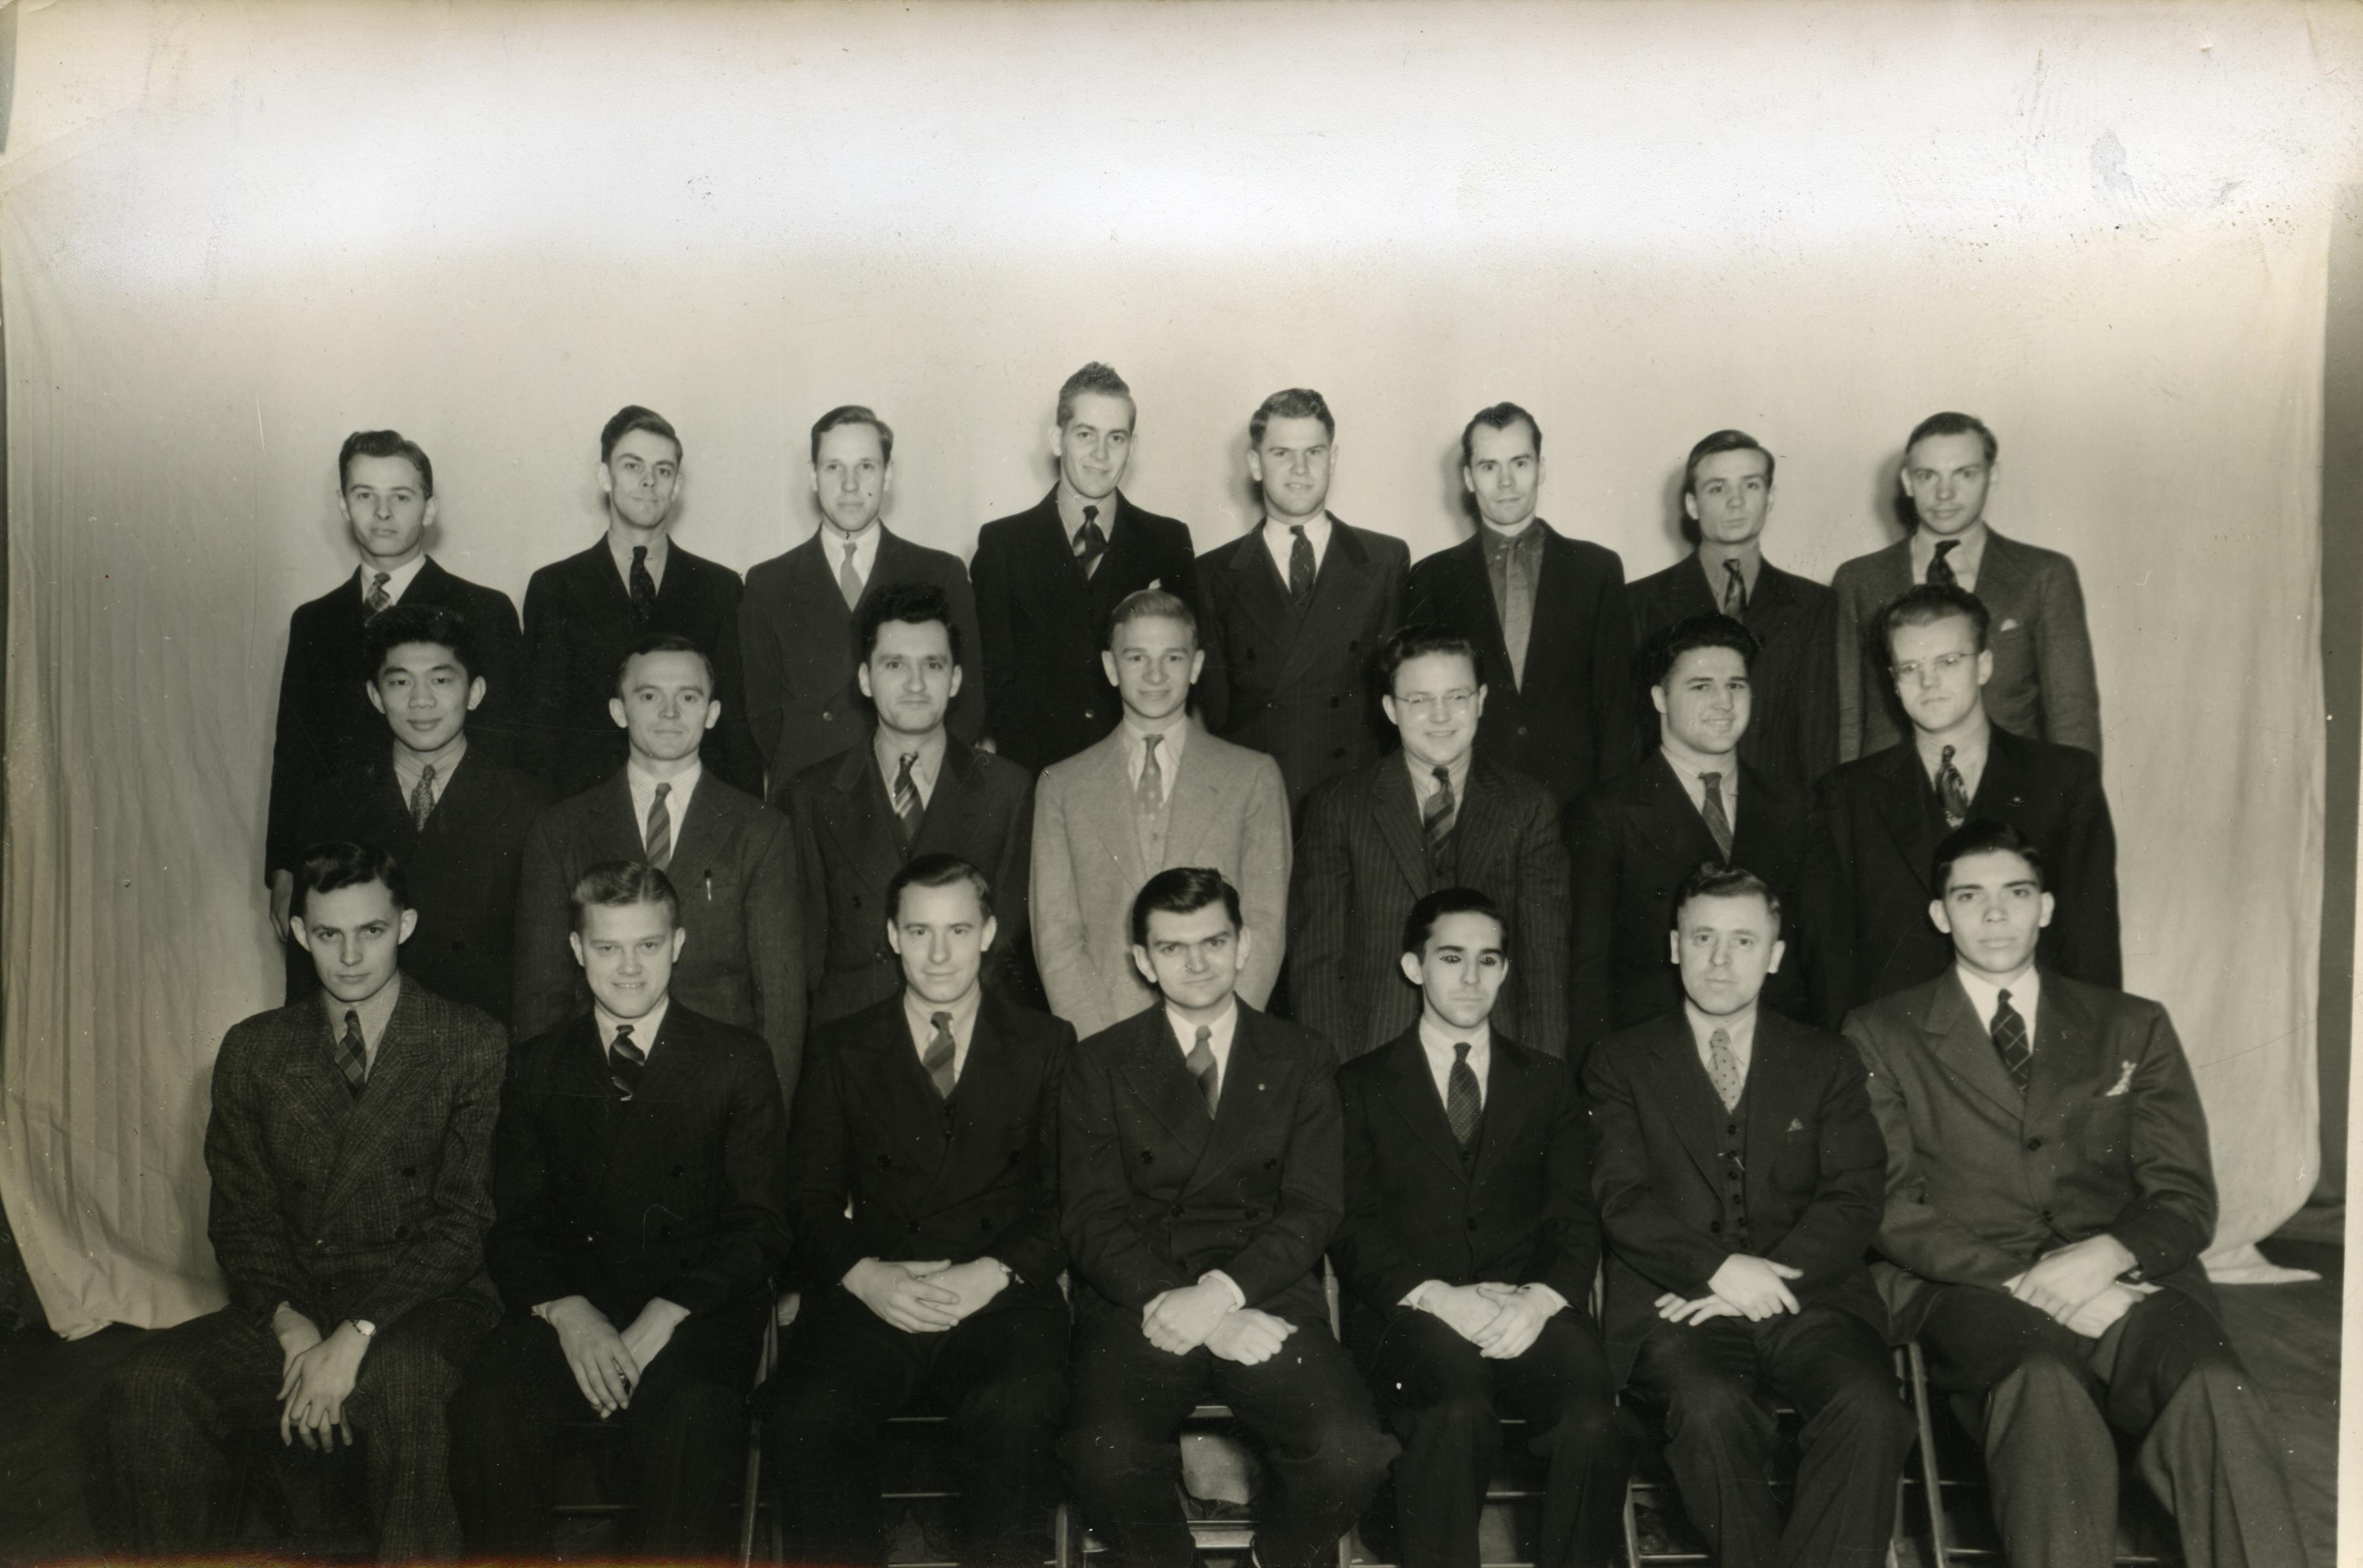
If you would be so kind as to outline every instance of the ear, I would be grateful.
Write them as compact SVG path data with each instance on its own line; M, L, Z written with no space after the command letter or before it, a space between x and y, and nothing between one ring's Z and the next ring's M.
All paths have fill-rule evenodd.
M1786 940L1776 939L1772 945L1767 966L1767 974L1778 972L1786 954Z
M373 708L383 715L386 712L385 704L374 680L364 681L364 689ZM476 683L481 687L481 680Z
M949 697L956 697L961 689L963 670L960 665L956 664L951 668L948 693Z
M1416 987L1424 987L1423 968L1419 955L1406 952L1399 955L1399 966L1405 978Z
M486 680L482 677L474 677L471 682L467 702L467 710L471 712L477 710L486 695L488 690ZM376 695L372 688L372 696Z
M1990 647L1979 654L1977 661L1977 674L1978 685L1982 689L1991 680L1994 667L1992 652Z
M1938 931L1949 936L1953 930L1949 921L1949 917L1941 898L1931 900L1927 907L1930 920Z
M2053 894L2047 890L2040 896L2038 928L2048 928L2052 922L2055 908L2055 901Z
M1135 966L1154 991L1159 989L1159 982L1147 948L1137 944L1130 948Z
M1250 479L1259 485L1263 480L1262 467L1259 453L1251 443L1247 455L1247 465Z
M1668 946L1670 961L1679 966L1681 955L1681 938L1678 929L1668 932Z
M625 706L621 699L611 697L608 701L608 711L615 724L619 728L627 728L627 722Z
M1052 425L1048 427L1048 450L1054 459L1062 457L1063 429L1054 420Z
M606 462L603 460L596 467L597 479L602 496L611 497L614 486L613 477Z
M1243 926L1237 931L1235 946L1239 959L1242 964L1250 956L1253 946L1253 933Z
M1472 711L1472 717L1481 719L1485 702L1487 690L1481 680L1476 691Z
M1687 517L1694 522L1699 521L1700 513L1695 493L1685 490L1683 496L1683 509Z
M711 731L716 727L722 714L723 703L717 700L707 702L704 726L704 730Z
M422 513L422 534L435 527L438 516L438 499L430 495L425 501Z
M894 919L890 916L885 924L888 944L892 951L899 956L903 952L902 940L898 926Z
M1115 657L1112 650L1103 650L1100 656L1104 677L1111 687L1117 687L1119 683Z
M685 944L687 933L685 929L677 926L673 933L671 956L672 960L677 962Z
M583 945L579 933L569 932L568 944L578 966L583 966L585 963Z
M856 667L856 679L859 690L863 697L874 700L874 692L870 670L866 660Z
M406 943L415 932L418 917L417 911L414 909L405 909L402 913L397 928L397 944Z
M1476 490L1471 468L1465 463L1460 469L1460 475L1462 479L1465 491L1473 495Z
M1202 647L1193 651L1189 675L1189 683L1193 686L1197 683L1202 674L1206 657L1206 651Z
M1391 692L1382 694L1381 700L1382 712L1389 723L1399 728L1401 722L1394 698Z
M1652 704L1656 712L1662 716L1668 713L1668 702L1664 688L1660 686L1652 686L1649 690L1649 694Z
M882 497L890 492L893 483L893 471L890 463L882 468L881 481L881 493Z
M312 949L312 943L305 922L301 915L291 917L289 924L291 933L297 944L308 954Z
M997 919L988 914L981 931L981 951L990 953L998 933Z

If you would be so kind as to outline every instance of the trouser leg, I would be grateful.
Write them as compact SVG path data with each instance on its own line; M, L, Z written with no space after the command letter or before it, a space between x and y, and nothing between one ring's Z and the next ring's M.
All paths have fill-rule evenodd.
M1527 1419L1530 1451L1547 1459L1547 1481L1539 1562L1543 1568L1589 1568L1623 1562L1622 1507L1638 1442L1632 1415L1616 1405L1600 1331L1588 1313L1570 1307L1553 1317L1525 1355L1490 1364L1498 1405Z
M1392 1310L1362 1344L1367 1380L1402 1451L1392 1466L1393 1494L1402 1559L1421 1568L1474 1568L1478 1562L1478 1530L1484 1492L1498 1458L1502 1433L1493 1406L1492 1382L1476 1348L1438 1319L1415 1309Z
M551 1555L553 1494L549 1479L560 1427L593 1414L566 1364L555 1330L540 1319L524 1318L504 1322L485 1336L463 1367L458 1391L447 1406L451 1487L468 1551L478 1557L539 1558Z
M1270 1360L1252 1366L1216 1360L1211 1367L1215 1389L1264 1444L1271 1464L1274 1483L1257 1510L1256 1553L1263 1568L1315 1568L1329 1560L1338 1538L1362 1512L1401 1449L1380 1427L1368 1393L1343 1347L1321 1326L1301 1325Z
M1202 1348L1179 1357L1156 1349L1142 1336L1137 1317L1094 1309L1079 1324L1069 1423L1059 1449L1074 1494L1091 1518L1110 1534L1118 1562L1133 1568L1192 1568L1195 1551L1178 1502L1180 1463L1175 1435L1181 1423L1208 1387L1215 1357ZM1265 1568L1280 1568L1267 1557Z
M882 1513L879 1451L882 1424L907 1403L924 1371L923 1336L907 1333L883 1321L849 1293L834 1290L820 1294L796 1323L771 1386L763 1437L765 1464L781 1515L786 1560L800 1564L883 1564L886 1551Z
M1745 1320L1725 1317L1692 1324L1660 1323L1641 1344L1630 1381L1666 1410L1667 1461L1673 1473L1684 1511L1725 1568L1758 1568L1776 1562L1781 1528L1768 1474L1775 1425L1769 1399L1760 1386L1761 1364L1756 1338Z
M963 1477L959 1516L967 1562L1007 1568L1040 1564L1049 1550L1049 1516L1058 1497L1057 1439L1066 1415L1069 1323L1064 1310L1053 1304L1020 1300L970 1319L945 1335L935 1352L928 1381L951 1411Z
M662 1352L644 1369L625 1414L638 1481L639 1549L659 1559L716 1558L735 1547L733 1509L741 1497L749 1420L748 1399L761 1345L763 1314L772 1309L769 1298L756 1297L685 1319Z
M365 1356L344 1409L366 1463L371 1507L382 1561L458 1558L461 1550L461 1532L449 1482L447 1408L460 1381L460 1368L493 1313L487 1303L449 1298L422 1304L376 1333Z
M1780 1560L1785 1568L1867 1568L1883 1562L1893 1532L1897 1482L1915 1436L1914 1420L1898 1396L1892 1355L1881 1335L1850 1314L1822 1306L1757 1325L1764 1385L1796 1408L1803 1422L1801 1463L1789 1519L1781 1533Z
M237 1528L229 1510L239 1486L230 1445L241 1431L264 1432L277 1420L283 1356L271 1330L234 1308L150 1334L112 1371L104 1395L107 1472L117 1529L139 1555L182 1555L218 1545Z

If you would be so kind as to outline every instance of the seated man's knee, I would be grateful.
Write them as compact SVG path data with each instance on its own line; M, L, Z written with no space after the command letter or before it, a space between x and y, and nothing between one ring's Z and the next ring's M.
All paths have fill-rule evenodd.
M1632 1412L1615 1403L1604 1391L1588 1388L1570 1392L1561 1398L1550 1430L1541 1441L1553 1449L1562 1443L1573 1442L1595 1457L1605 1459L1631 1453L1637 1447L1639 1433Z
M1702 1368L1694 1374L1662 1387L1659 1394L1665 1407L1670 1432L1694 1427L1718 1431L1741 1430L1769 1420L1769 1406L1753 1382Z
M1349 1497L1373 1493L1402 1450L1399 1443L1375 1423L1340 1416L1324 1419L1310 1435L1310 1446L1295 1466L1298 1474L1292 1484L1331 1496Z
M635 1413L656 1431L679 1432L704 1430L723 1425L735 1427L745 1419L746 1397L743 1390L706 1378L684 1378L661 1390L649 1404L654 1408L643 1408L638 1393L634 1398Z
M1110 1422L1071 1426L1059 1440L1060 1458L1078 1492L1088 1501L1121 1493L1144 1474L1170 1471L1178 1474L1181 1461L1176 1439L1170 1436L1159 1440Z
M1064 1425L1069 1397L1063 1376L1046 1371L1033 1375L1005 1376L979 1385L961 1401L958 1421L963 1430L991 1440L1005 1436L1011 1441L1046 1431L1056 1431Z

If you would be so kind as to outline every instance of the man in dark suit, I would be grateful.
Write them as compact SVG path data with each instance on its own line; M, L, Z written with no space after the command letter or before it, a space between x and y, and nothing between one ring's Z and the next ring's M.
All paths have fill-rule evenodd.
M1621 559L1612 550L1560 535L1536 515L1542 469L1538 424L1518 404L1504 403L1480 411L1464 429L1462 478L1480 515L1476 536L1422 559L1410 574L1408 620L1449 624L1479 648L1481 680L1492 695L1478 735L1478 749L1487 759L1539 779L1563 807L1632 766L1635 756L1633 695L1628 684L1631 636Z
M1627 587L1636 646L1643 646L1673 624L1718 612L1744 623L1760 645L1749 669L1754 714L1739 749L1745 763L1802 801L1838 759L1835 594L1828 587L1775 568L1763 558L1761 536L1773 499L1774 456L1745 432L1722 429L1695 445L1686 463L1683 504L1698 540L1693 555Z
M512 1051L497 1129L494 1191L497 1217L484 1252L508 1316L482 1344L451 1406L453 1482L471 1555L535 1560L551 1555L550 1469L563 1423L595 1417L623 1425L636 1480L637 1548L648 1557L718 1559L733 1540L750 1387L773 1299L769 1280L786 1260L784 1110L762 1038L694 1012L670 992L673 966L688 937L667 875L645 862L616 860L591 866L571 889L572 952L586 974L592 1006Z
M597 476L608 514L607 531L590 548L538 569L528 582L524 613L528 718L539 766L556 800L573 796L611 774L625 760L625 745L606 716L616 668L628 648L646 636L669 634L684 637L712 662L723 716L710 757L714 772L735 788L760 796L763 763L742 711L741 648L738 624L743 586L735 571L688 552L671 538L682 476L682 445L671 425L649 409L627 404L602 430Z
M1792 1021L1762 1003L1765 979L1781 952L1779 896L1749 869L1711 863L1697 867L1681 887L1671 943L1685 998L1678 1007L1601 1043L1583 1074L1594 1132L1593 1181L1606 1237L1605 1317L1614 1374L1665 1410L1669 1454L1685 1508L1721 1564L1879 1564L1893 1531L1897 1477L1914 1441L1914 1420L1897 1397L1883 1308L1863 1262L1880 1216L1886 1157L1858 1060L1842 1039ZM1803 1460L1785 1529L1767 1477L1775 1441L1772 1398L1792 1404L1803 1421Z
M204 1156L212 1185L208 1233L231 1297L226 1309L146 1338L111 1374L105 1397L108 1465L116 1518L140 1556L197 1556L225 1550L234 1532L238 1439L277 1428L282 1442L323 1452L360 1442L382 1561L457 1557L461 1540L447 1477L445 1408L471 1348L499 1316L483 1251L494 1208L486 1187L506 1039L490 1017L437 997L399 973L399 947L414 925L397 864L381 848L322 843L296 856L295 940L315 964L322 994L234 1025L216 1059Z
M1950 938L1951 970L1858 1010L1845 1025L1869 1068L1870 1100L1885 1137L1887 1179L1879 1274L1895 1336L1921 1342L1933 1385L1948 1392L1983 1443L2004 1551L2012 1562L2103 1568L2113 1560L2119 1486L2116 1432L2138 1440L2139 1473L2177 1517L2185 1562L2216 1568L2303 1562L2269 1411L2225 1334L2201 1258L2217 1219L2205 1115L2170 1020L2156 1002L2064 977L2042 961L2037 936L2058 909L2040 847L2008 824L1978 820L1937 845L1929 916Z
M1512 962L1501 910L1477 890L1449 887L1420 899L1402 932L1400 966L1423 997L1419 1020L1384 1047L1348 1062L1337 1077L1345 1121L1346 1215L1331 1248L1345 1301L1345 1337L1403 1450L1392 1472L1402 1562L1475 1568L1480 1514L1502 1443L1499 1407L1525 1417L1528 1449L1548 1462L1537 1562L1551 1568L1589 1568L1621 1557L1621 1507L1635 1453L1630 1420L1619 1413L1589 1299L1600 1254L1583 1109L1564 1063L1530 1052L1490 1029L1490 1013Z
M1681 977L1665 947L1677 890L1703 862L1740 867L1766 880L1784 914L1787 959L1767 980L1767 1000L1784 1012L1802 1014L1807 1000L1794 911L1807 834L1807 805L1746 760L1745 736L1753 731L1759 646L1746 625L1713 611L1660 631L1640 653L1659 727L1659 748L1625 778L1600 788L1570 812L1567 834L1572 874L1572 965L1569 979L1574 1060L1608 1033L1659 1016L1681 1004Z
M1479 681L1476 649L1458 632L1430 624L1407 626L1387 638L1374 662L1383 712L1398 731L1401 747L1317 790L1305 811L1290 905L1292 975L1297 1021L1330 1041L1348 1060L1397 1038L1420 1017L1419 991L1402 983L1400 935L1414 904L1433 890L1458 885L1483 891L1510 914L1514 957L1495 1014L1528 1050L1556 1058L1566 1052L1565 961L1570 876L1554 800L1537 781L1472 755L1490 691Z
M474 631L457 612L438 606L405 603L373 618L363 637L369 699L392 732L392 743L371 760L331 779L313 805L306 832L310 842L344 841L383 845L405 867L416 928L405 952L405 972L438 994L506 1020L511 1004L511 958L517 890L525 835L546 803L538 778L509 767L475 744L469 721L486 698L487 683ZM307 978L302 995L317 990L317 978Z
M943 595L960 638L971 651L980 646L975 611L966 570L957 556L908 542L886 529L880 516L892 482L893 431L868 408L851 404L828 411L811 428L812 486L823 518L818 531L803 545L749 569L738 619L750 731L768 765L771 799L779 800L790 780L815 763L857 748L867 728L862 692L855 687L856 626L867 603L880 592L905 583L932 587ZM977 669L953 697L948 726L963 745L974 745L983 727L985 679Z
M290 1000L311 993L312 964L289 935L296 856L307 842L304 826L332 777L383 756L383 723L365 695L363 637L368 622L397 604L457 610L469 623L487 691L477 734L496 742L497 761L512 761L522 748L519 674L522 663L516 609L505 594L451 576L425 553L426 536L438 515L431 463L420 446L390 430L355 432L347 437L338 454L339 507L361 554L360 569L336 590L294 610L278 699L263 872L273 927L285 947Z
M2004 822L2022 831L2042 852L2064 913L2041 938L2045 963L2068 977L2113 989L2121 979L2114 834L2096 757L2080 749L2022 736L1989 722L1981 697L1993 671L1985 602L1956 586L1923 584L1900 596L1881 615L1893 686L1913 727L1905 741L1833 770L1821 787L1809 830L1804 925L1814 944L1809 976L1817 1020L1834 1028L1858 1005L1940 976L1950 964L1950 946L1923 913L1938 890L1926 878L1936 845L1947 831L1974 817Z
M1295 811L1314 788L1377 756L1386 735L1370 678L1371 657L1382 640L1403 623L1408 549L1398 538L1348 525L1326 511L1335 452L1335 419L1319 392L1290 388L1265 399L1249 420L1248 471L1259 486L1265 516L1255 530L1203 556L1197 572L1205 604L1201 628L1208 663L1199 689L1205 725L1215 734L1276 757Z
M793 1099L807 1012L804 940L800 931L793 830L788 820L703 770L699 743L719 718L711 661L684 638L658 633L633 646L614 677L610 723L628 734L628 763L605 782L545 812L527 834L517 913L513 1027L517 1039L529 1039L582 1012L590 1000L573 947L568 893L594 863L643 859L687 890L678 904L688 955L671 981L682 1000L716 1021L759 1032L769 1043L783 1094Z
M1185 1568L1195 1557L1179 1505L1177 1426L1204 1399L1227 1403L1268 1449L1274 1476L1270 1496L1258 1501L1254 1554L1264 1568L1314 1568L1331 1561L1336 1541L1371 1497L1398 1446L1382 1431L1348 1356L1330 1335L1320 1260L1343 1211L1340 1117L1328 1043L1247 1008L1234 993L1250 945L1236 889L1215 871L1182 867L1160 871L1140 889L1130 919L1136 961L1159 988L1160 1003L1080 1043L1060 1102L1061 1205L1078 1318L1072 1416L1062 1448L1078 1500L1131 1568Z
M989 730L1000 753L1036 773L1086 748L1115 727L1121 705L1101 663L1108 618L1115 606L1138 590L1163 589L1195 609L1201 601L1192 536L1185 523L1137 509L1120 490L1135 434L1136 410L1128 385L1105 364L1092 362L1072 374L1060 388L1049 446L1059 473L1052 491L1028 511L984 525L971 566L981 630Z
M1939 413L1923 421L1908 438L1899 480L1914 527L1902 541L1839 566L1836 575L1839 756L1845 760L1874 753L1906 733L1906 716L1889 701L1879 620L1880 609L1915 584L1949 584L1976 594L1990 609L1994 671L1986 701L1994 723L2016 734L2102 754L2097 682L2078 572L2070 557L2004 537L1983 520L1995 477L1996 437L1980 420L1959 413Z
M1066 1262L1058 1217L1058 1099L1074 1034L1063 1022L1002 999L982 985L986 957L999 939L992 886L976 867L948 854L915 857L885 889L892 938L904 986L893 996L815 1032L790 1140L790 1220L807 1299L775 1379L763 1446L786 1526L787 1561L813 1564L884 1564L877 1453L882 1425L924 1391L951 1410L960 1458L960 1562L1036 1568L1050 1555L1048 1522L1059 1491L1056 1443L1064 1419L1069 1317L1059 1281Z
M1022 767L971 746L947 730L947 715L966 686L966 638L942 590L902 582L865 594L858 623L858 690L876 712L876 728L844 756L811 765L788 786L782 801L795 824L806 972L815 988L811 1021L815 1026L865 1010L903 991L906 971L892 945L886 890L906 862L921 855L949 854L982 869L994 889L1000 937L987 961L989 979L1029 1001L1035 994L1026 914L1034 783Z

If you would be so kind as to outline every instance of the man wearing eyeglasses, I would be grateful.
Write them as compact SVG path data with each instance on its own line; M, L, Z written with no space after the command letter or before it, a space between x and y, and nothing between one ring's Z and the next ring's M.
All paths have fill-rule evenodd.
M1553 794L1537 779L1472 755L1487 695L1471 640L1443 624L1403 627L1382 643L1375 668L1382 710L1398 733L1402 747L1317 790L1306 806L1290 906L1290 951L1297 1021L1328 1038L1346 1060L1374 1049L1411 1029L1420 1014L1420 993L1400 972L1400 935L1414 905L1432 890L1458 886L1481 890L1505 912L1513 939L1510 970L1492 1015L1502 1032L1552 1057L1565 1055L1569 868Z

